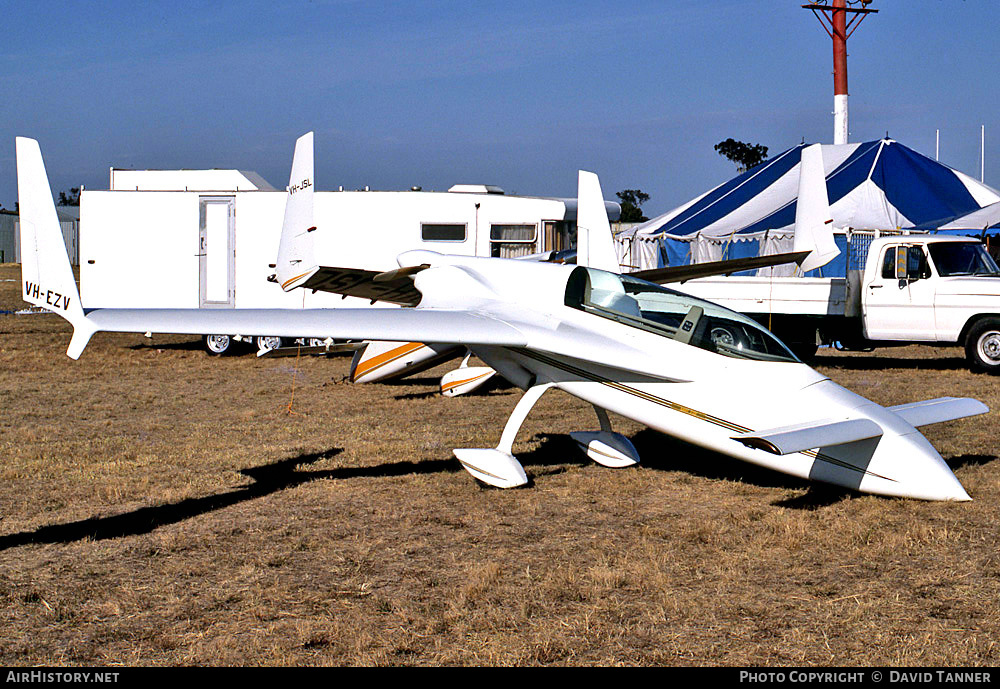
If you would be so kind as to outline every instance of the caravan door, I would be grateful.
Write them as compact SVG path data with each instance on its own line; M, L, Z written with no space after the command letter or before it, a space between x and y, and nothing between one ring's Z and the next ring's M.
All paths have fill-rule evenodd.
M235 304L235 198L231 196L200 197L199 206L199 241L200 307L205 308L233 308Z

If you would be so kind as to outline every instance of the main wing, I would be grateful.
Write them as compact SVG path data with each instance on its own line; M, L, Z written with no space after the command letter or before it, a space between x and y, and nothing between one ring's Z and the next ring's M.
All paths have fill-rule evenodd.
M469 311L437 309L406 309L338 308L334 309L96 309L86 313L86 320L95 331L200 334L208 332L253 333L263 330L280 337L305 337L345 339L379 339L393 341L419 340L430 343L452 343L466 345L526 346L529 340L516 326L485 314Z
M441 309L134 309L83 309L56 216L38 142L21 137L16 141L21 228L23 299L59 314L74 326L74 334L67 353L74 359L79 357L94 333L100 331L200 334L218 332L255 334L264 331L277 336L352 339L419 340L430 343L483 344L506 346L525 346L528 340L515 326L485 314L470 311ZM305 284L336 286L338 292L371 298L393 298L402 303L414 303L420 299L410 277L425 266L417 266L380 273L334 268L318 270Z
M662 363L650 354L630 347L627 343L617 343L612 347L599 333L575 329L539 314L537 323L519 306L484 300L473 308L325 309L99 309L81 310L79 296L57 221L39 147L34 140L19 138L17 142L19 196L22 210L21 239L24 280L22 295L28 301L58 314L73 324L74 332L67 354L78 359L94 333L101 331L200 334L218 332L241 333L266 333L278 336L401 341L522 348L556 356L629 371L633 375L663 379ZM430 268L420 264L368 276L358 273L364 283L384 283L398 289L397 281L408 281L414 273ZM295 265L294 258L287 260L289 269Z

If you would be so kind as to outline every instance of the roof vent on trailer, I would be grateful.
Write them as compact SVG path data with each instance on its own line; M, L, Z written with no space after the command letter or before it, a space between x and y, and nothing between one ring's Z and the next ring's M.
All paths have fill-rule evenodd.
M505 193L502 188L494 185L460 184L456 184L447 190L453 193L487 194L502 195Z

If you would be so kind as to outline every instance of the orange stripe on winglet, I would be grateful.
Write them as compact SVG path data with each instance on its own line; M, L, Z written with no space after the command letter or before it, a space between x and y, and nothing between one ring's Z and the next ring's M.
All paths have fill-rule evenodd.
M447 385L442 385L441 388L442 392L447 391L464 384L477 380L486 376L491 375L492 372L487 372L468 379L454 382Z
M310 270L286 281L281 285L283 289L288 285L305 276L309 274Z
M425 346L423 343L406 343L370 359L360 362L357 368L352 372L351 381L354 382L368 373L396 360Z

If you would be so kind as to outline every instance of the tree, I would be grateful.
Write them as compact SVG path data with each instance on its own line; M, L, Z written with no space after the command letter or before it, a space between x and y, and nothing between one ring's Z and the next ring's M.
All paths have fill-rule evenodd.
M68 195L63 191L59 192L58 206L80 206L80 187L76 188L71 188Z
M620 200L621 212L619 222L643 222L649 219L642 214L641 205L650 199L649 195L637 189L628 189L615 193Z
M729 138L713 147L718 153L736 164L740 174L744 172L766 160L768 147L757 144L749 144Z

